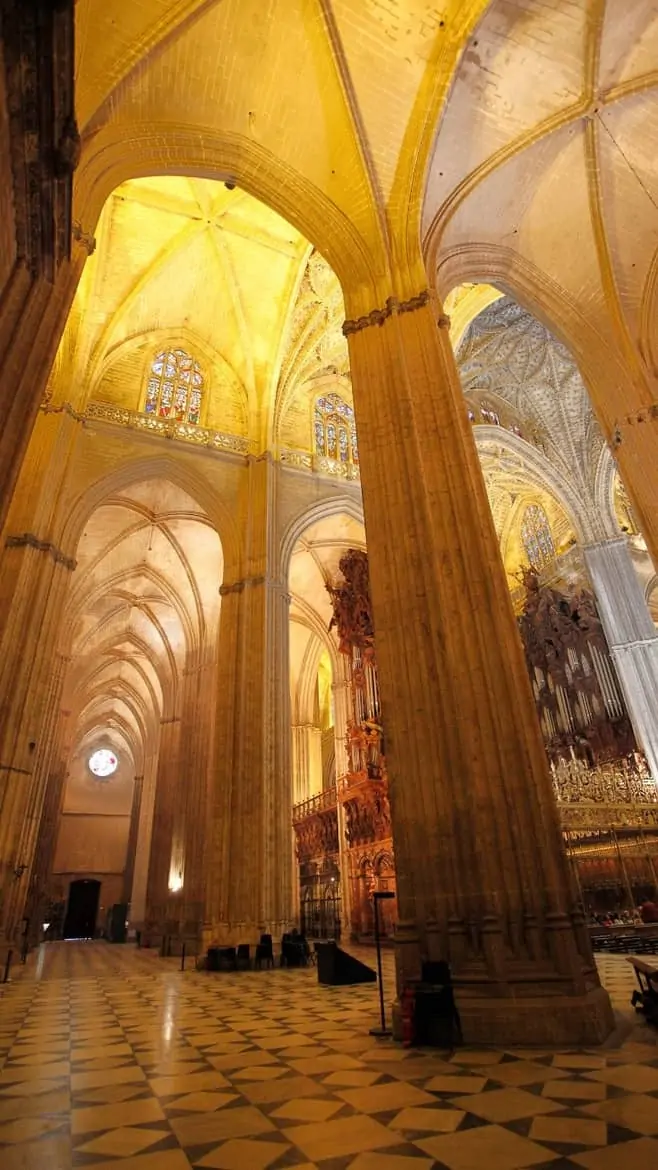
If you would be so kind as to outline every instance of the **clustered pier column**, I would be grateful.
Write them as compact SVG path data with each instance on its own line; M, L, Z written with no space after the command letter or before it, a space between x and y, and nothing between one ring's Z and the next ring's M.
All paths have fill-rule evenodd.
M398 993L406 979L419 977L421 958L447 958L452 966L465 1037L468 1042L504 1044L589 1044L602 1041L614 1026L609 999L598 980L581 911L574 895L532 696L479 462L447 333L439 305L426 291L403 302L391 298L382 309L346 323L361 455L362 481L396 858L399 923L397 939Z
M653 778L658 782L658 632L652 621L640 582L631 558L626 537L622 536L583 547L585 563L594 589L602 622L639 746L644 752Z
M294 922L295 906L292 837L291 735L289 681L289 594L278 570L276 469L269 454L247 460L240 507L242 549L237 573L223 581L218 660L223 671L217 693L215 763L208 860L205 942L256 943L262 931L278 936Z

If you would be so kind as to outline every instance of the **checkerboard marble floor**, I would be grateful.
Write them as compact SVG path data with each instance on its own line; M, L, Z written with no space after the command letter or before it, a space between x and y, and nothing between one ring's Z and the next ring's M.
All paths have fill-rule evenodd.
M180 973L176 963L129 947L89 944L52 944L31 958L27 968L0 998L0 1167L4 1170L68 1170L72 1167L118 1167L122 1170L188 1170L189 1166L231 1170L343 1170L520 1170L524 1167L583 1170L658 1170L658 1034L634 1019L623 1046L604 1050L552 1052L462 1049L455 1054L408 1050L368 1036L377 1019L377 987L322 988L314 971L279 970L233 974ZM626 1012L633 982L631 969L620 958L606 957L601 968L617 1008Z

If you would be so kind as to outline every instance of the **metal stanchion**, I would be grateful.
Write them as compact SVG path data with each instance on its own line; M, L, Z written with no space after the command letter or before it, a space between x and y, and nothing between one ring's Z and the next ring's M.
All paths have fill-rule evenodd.
M181 971L185 971L186 947L185 941L182 945L181 956Z
M392 1032L386 1025L383 982L379 912L379 901L393 899L396 895L391 891L376 891L373 893L374 909L375 941L377 954L377 965L378 975L381 1024L379 1028L370 1029L370 1035L381 1037L391 1036Z
M3 983L8 983L12 957L13 955L13 951L9 949L7 956L4 970Z

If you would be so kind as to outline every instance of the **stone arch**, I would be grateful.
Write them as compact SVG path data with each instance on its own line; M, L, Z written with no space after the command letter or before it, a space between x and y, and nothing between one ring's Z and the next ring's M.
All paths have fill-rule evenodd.
M309 643L305 653L296 688L295 717L298 722L312 722L314 714L314 694L317 690L317 680L320 660L325 649L325 641L318 639Z
M509 431L493 426L481 425L474 428L476 445L479 453L485 449L486 445L492 443L517 455L522 462L524 473L531 485L552 495L570 520L580 543L586 543L597 537L592 533L591 522L583 510L578 495L568 482L559 474L545 455L525 439Z
M620 387L628 383L628 371L622 357L603 334L591 324L572 296L546 273L509 248L490 244L469 244L438 254L438 240L429 239L426 253L429 281L441 297L460 284L471 281L492 284L511 296L546 327L572 354L589 394L604 434L608 437L622 404ZM601 392L604 386L609 394Z
M290 521L283 534L279 548L279 570L283 580L288 578L291 554L297 541L308 527L323 519L343 513L365 525L362 503L358 495L337 494L328 496L310 507L306 507Z
M346 287L359 290L359 303L352 312L369 311L376 299L378 265L357 229L326 195L313 184L255 141L234 133L222 133L205 127L202 131L178 124L131 124L129 150L126 145L125 126L109 125L98 132L76 175L74 214L87 231L93 232L104 203L112 190L128 179L163 174L181 174L233 182L269 206L292 224L318 248Z
M166 455L126 461L87 487L72 504L62 530L61 543L63 547L75 549L88 517L109 497L123 489L145 480L166 479L189 495L204 511L207 518L218 534L223 553L224 577L231 579L239 575L240 553L239 532L234 518L210 484L203 476L191 470L187 464Z
M328 653L334 678L338 667L339 661L337 648L327 629L323 626L316 611L309 606L303 604L302 599L296 598L296 607L300 612L299 616L291 615L291 621L303 626L315 634L321 645L321 650Z
M595 484L594 489L597 508L602 518L605 529L605 535L609 537L619 536L619 526L616 515L614 502L615 482L617 475L617 467L610 449L605 445L601 450L596 470Z
M651 261L643 290L640 317L640 331L639 348L651 375L655 377L658 373L658 345L655 334L655 326L658 310L658 249L656 249Z

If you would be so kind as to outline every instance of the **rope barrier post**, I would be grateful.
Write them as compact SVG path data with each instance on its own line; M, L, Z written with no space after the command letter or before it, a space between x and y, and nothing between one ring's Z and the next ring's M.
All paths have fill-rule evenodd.
M183 972L185 971L186 945L184 941L182 945L181 956L181 971Z
M12 950L8 950L7 956L4 970L3 983L9 983L9 976L13 952Z

